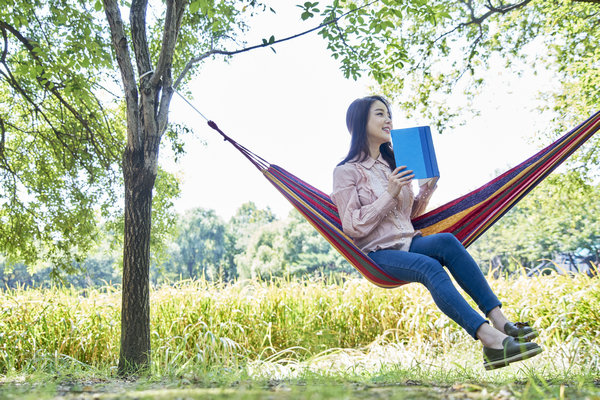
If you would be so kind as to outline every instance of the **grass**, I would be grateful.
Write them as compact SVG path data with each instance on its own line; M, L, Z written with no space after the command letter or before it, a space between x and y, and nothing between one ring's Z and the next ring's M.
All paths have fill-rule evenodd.
M108 398L113 394L156 397L164 390L181 391L180 397L225 396L231 391L248 398L268 393L282 399L294 394L308 398L350 398L395 396L398 391L423 397L422 389L440 398L456 392L471 398L493 394L497 398L600 398L600 287L598 279L585 276L550 275L530 278L489 279L511 319L531 321L542 333L536 341L546 349L539 357L500 370L488 372L483 370L480 346L436 308L423 286L412 284L393 290L380 289L361 279L341 282L305 281L240 282L229 285L197 281L188 281L153 289L151 294L152 370L132 382L119 380L115 375L120 333L120 292L118 286L81 291L71 289L7 290L0 293L0 398L42 398L60 393L79 393L85 398L87 388L92 388L93 395Z

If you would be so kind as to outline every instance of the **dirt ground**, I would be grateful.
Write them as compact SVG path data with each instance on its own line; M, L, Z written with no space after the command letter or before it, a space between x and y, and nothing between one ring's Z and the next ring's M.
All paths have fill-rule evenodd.
M379 400L396 399L487 399L503 400L525 398L530 399L575 399L600 400L600 385L594 385L584 388L565 385L549 385L535 386L518 384L501 387L486 387L473 384L455 384L451 386L429 386L410 381L395 385L334 384L328 385L293 384L282 382L271 382L263 386L249 383L237 383L229 387L199 387L186 381L162 382L139 382L113 379L105 381L86 381L51 384L6 383L0 386L0 399L5 400L21 399L88 400L128 399L155 399L174 400L195 399L218 400L230 399L253 400L288 400L295 399L318 400L333 399L348 400L371 399Z

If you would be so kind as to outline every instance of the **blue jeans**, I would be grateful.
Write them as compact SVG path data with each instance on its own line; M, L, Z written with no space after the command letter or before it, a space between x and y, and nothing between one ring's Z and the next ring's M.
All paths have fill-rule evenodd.
M456 289L443 266L447 268L461 288L475 301L479 308L486 316L493 309L501 304L476 263L460 242L451 233L439 233L423 237L419 236L413 238L409 251L393 250L380 250L367 254L375 262L388 274L397 279L409 282L418 282L426 286L440 310L466 330L472 336L477 339L476 332L483 323L487 322L477 311L472 308Z

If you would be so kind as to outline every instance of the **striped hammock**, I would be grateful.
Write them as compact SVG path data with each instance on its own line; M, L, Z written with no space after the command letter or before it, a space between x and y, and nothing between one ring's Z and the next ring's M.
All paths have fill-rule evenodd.
M413 220L413 226L425 235L441 232L452 232L466 247L480 236L596 132L600 127L600 111L581 124L536 154L479 188ZM408 283L393 278L388 275L362 251L356 247L351 238L344 234L336 207L332 202L329 196L280 167L269 163L229 137L212 121L208 121L208 125L219 133L254 164L264 175L292 204L334 248L338 250L363 276L375 285L386 288L393 288Z

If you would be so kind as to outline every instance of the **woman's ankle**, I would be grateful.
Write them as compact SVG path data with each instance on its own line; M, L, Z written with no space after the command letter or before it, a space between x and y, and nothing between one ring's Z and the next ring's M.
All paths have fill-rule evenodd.
M484 347L495 349L503 349L503 342L507 335L487 323L483 323L479 328L476 333L477 338L480 340Z
M501 310L499 306L491 310L487 315L487 316L490 320L491 321L494 328L502 333L505 333L504 329L505 323L510 322L505 316Z

